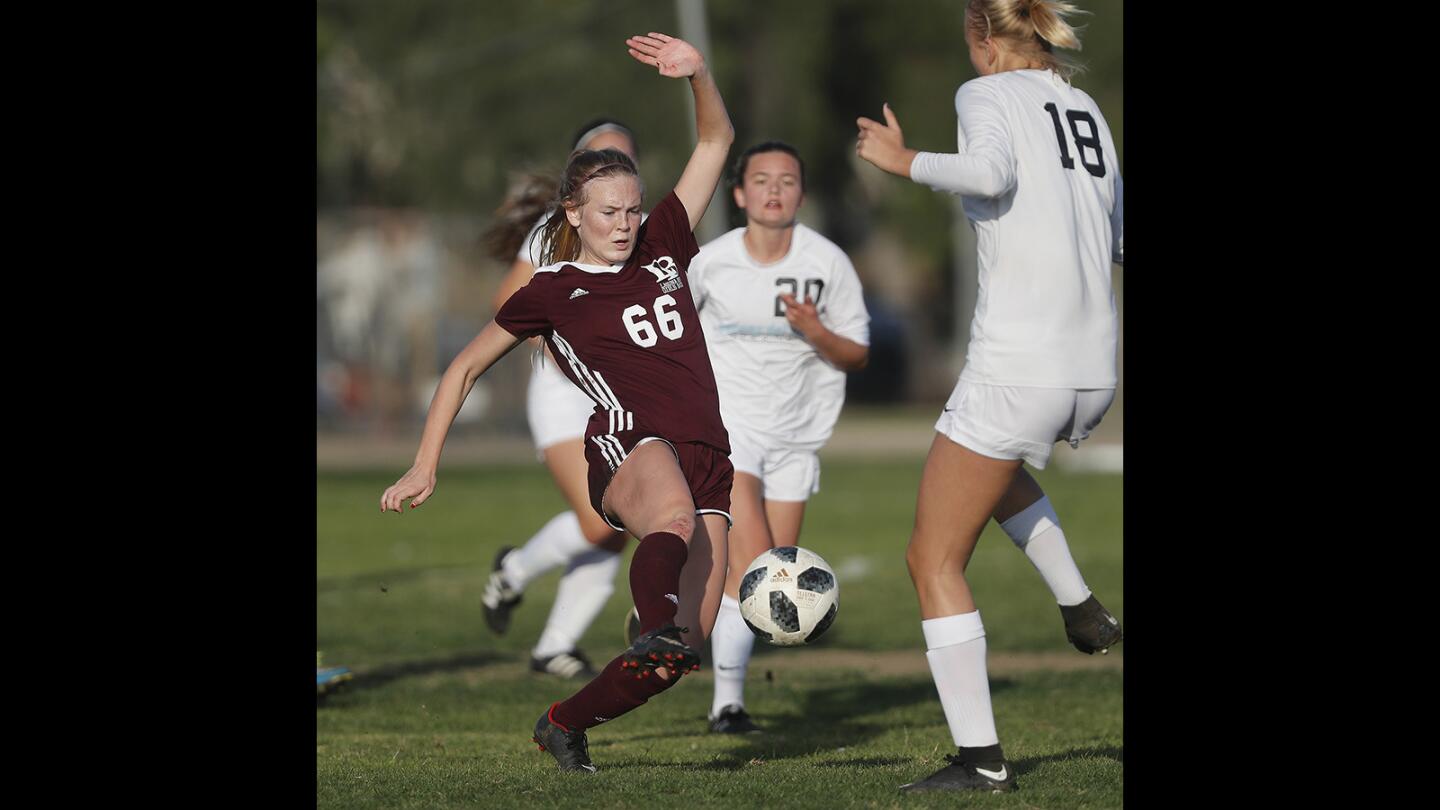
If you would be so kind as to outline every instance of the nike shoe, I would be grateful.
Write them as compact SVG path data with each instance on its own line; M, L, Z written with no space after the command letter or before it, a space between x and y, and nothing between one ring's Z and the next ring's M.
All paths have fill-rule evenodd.
M623 631L624 643L628 646L632 644L636 637L640 635L641 629L640 619L638 613L638 608L632 607L632 610L627 614Z
M667 625L638 636L627 650L622 655L622 668L634 669L636 678L650 677L653 670L665 667L670 668L672 678L700 669L701 656L682 641L681 634L689 631L674 625Z
M1080 651L1087 654L1092 654L1097 651L1103 654L1108 653L1108 649L1122 640L1123 634L1117 619L1101 605L1092 593L1084 602L1074 606L1059 606L1065 623L1067 639Z
M963 763L958 755L945 755L951 764L922 780L901 786L900 790L913 792L951 790L960 791L971 790L997 793L1013 791L1017 788L1013 767L1005 760L986 763Z
M557 761L559 769L563 771L578 771L594 773L598 770L590 760L588 753L588 741L584 731L569 731L552 720L551 716L555 703L538 719L532 739L539 747L539 750L550 753Z
M530 667L534 672L554 675L565 678L593 678L597 673L587 656L577 648L570 651L543 658L531 656Z
M505 557L515 549L509 545L499 549L495 558L491 574L486 584L481 598L486 624L495 634L504 635L508 629L511 611L522 602L522 592L511 587L504 577L502 564Z
M710 731L716 733L743 734L762 733L762 729L754 723L750 716L742 706L732 704L722 708L718 715L710 719Z
M317 667L317 697L322 697L335 691L353 678L353 674L346 667Z

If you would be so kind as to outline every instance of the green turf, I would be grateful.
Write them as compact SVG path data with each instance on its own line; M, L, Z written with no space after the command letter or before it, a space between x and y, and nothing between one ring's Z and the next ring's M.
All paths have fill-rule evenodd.
M757 647L746 698L753 715L779 734L740 739L703 734L712 681L703 671L629 716L591 731L591 753L602 773L587 777L555 773L553 760L528 743L529 730L547 703L568 696L577 685L524 672L524 663L550 608L556 576L543 576L529 589L507 636L496 638L483 625L477 599L497 547L519 543L564 505L540 465L442 470L436 495L419 511L379 515L378 495L402 470L317 474L317 645L328 663L351 667L357 679L317 709L317 805L324 807L468 807L802 806L879 807L952 805L956 797L897 795L894 787L943 766L941 755L953 750L924 662L918 610L903 561L921 466L918 460L901 462L826 461L821 493L812 498L800 544L823 554L840 575L841 607L836 623L817 647L862 652L900 667L868 666L866 654L846 656L853 665L803 669L805 651ZM1122 803L1122 673L1119 667L1057 671L1030 666L992 673L992 694L1001 740L1020 776L1021 791L1009 796L965 796L970 804L1015 807L1119 807ZM1059 612L1034 569L993 524L984 533L968 574L984 619L991 656L1052 654L1057 661L1091 663L1065 643ZM1051 472L1036 473L1055 505L1087 582L1123 622L1120 476ZM622 574L616 594L581 644L599 662L618 652L629 592Z

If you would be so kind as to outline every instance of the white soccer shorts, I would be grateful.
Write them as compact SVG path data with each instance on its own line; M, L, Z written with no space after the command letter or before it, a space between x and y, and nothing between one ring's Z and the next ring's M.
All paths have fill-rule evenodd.
M588 421L595 408L595 402L563 375L547 355L542 365L538 360L533 368L527 391L527 418L538 457L543 461L543 452L546 448L565 441L583 441Z
M763 439L727 424L731 449L730 459L736 473L745 473L762 480L764 499L774 501L805 502L813 494L819 491L820 466L817 452L765 445Z
M1065 441L1075 448L1099 424L1114 398L1115 389L1073 389L986 385L961 379L956 385L934 429L958 444L987 457L1009 460L1022 459L1037 469L1044 469L1056 442Z

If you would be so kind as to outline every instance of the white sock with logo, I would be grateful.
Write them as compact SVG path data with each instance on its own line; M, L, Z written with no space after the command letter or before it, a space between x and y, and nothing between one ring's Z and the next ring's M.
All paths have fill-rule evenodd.
M544 630L532 654L537 658L545 658L574 650L581 638L603 608L614 589L615 577L621 566L621 557L619 553L591 546L591 550L573 558L559 582L556 597Z
M991 704L986 663L985 633L978 611L921 621L927 647L926 655L952 737L956 747L972 748L999 744Z
M755 639L754 635L741 617L739 601L723 594L716 623L711 635L711 642L714 679L714 695L710 717L716 717L720 710L729 705L744 705L743 695L745 678Z
M1022 550L1039 572L1060 605L1073 606L1085 601L1091 594L1072 557L1065 536L1058 523L1058 518L1048 497L1043 497L1000 525L1018 548Z
M555 516L521 547L506 556L501 566L505 578L512 588L522 591L538 576L568 563L574 558L595 548L585 537L576 514L568 510Z

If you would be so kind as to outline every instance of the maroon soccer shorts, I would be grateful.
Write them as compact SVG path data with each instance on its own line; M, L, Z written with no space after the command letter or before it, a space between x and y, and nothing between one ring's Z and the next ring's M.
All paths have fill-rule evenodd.
M615 472L634 448L649 441L662 441L673 450L690 490L697 514L722 514L733 527L733 520L729 512L733 470L728 455L706 444L695 442L674 443L658 437L641 437L625 442L611 435L589 436L585 445L590 504L611 527L619 531L625 531L617 516L607 515L603 507L603 496Z

